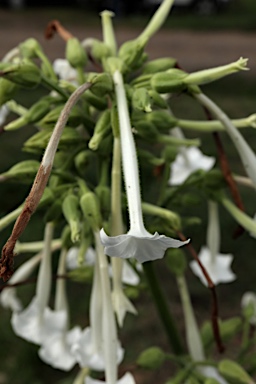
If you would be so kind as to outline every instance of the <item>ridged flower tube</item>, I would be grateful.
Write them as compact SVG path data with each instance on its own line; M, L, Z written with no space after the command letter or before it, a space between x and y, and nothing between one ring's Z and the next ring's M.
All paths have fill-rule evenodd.
M167 248L177 248L187 243L167 237L163 235L160 235L156 232L153 236L145 229L143 220L141 202L138 165L134 139L132 132L127 103L122 76L119 70L115 70L113 77L117 101L117 105L120 128L120 132L122 156L123 171L127 197L130 222L130 229L127 234L114 237L108 237L102 228L101 233L101 240L105 248L105 253L110 256L116 257L127 258L133 257L142 263L151 260L162 258Z

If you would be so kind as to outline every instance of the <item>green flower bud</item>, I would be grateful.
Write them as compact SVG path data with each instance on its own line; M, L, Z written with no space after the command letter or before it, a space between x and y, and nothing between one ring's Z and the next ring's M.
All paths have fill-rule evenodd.
M131 85L132 86L136 88L142 88L140 87L150 88L150 83L152 76L151 74L144 74L137 77L130 83Z
M76 155L74 159L74 163L77 170L80 175L84 175L86 169L90 163L90 161L92 158L92 152L88 150L83 150Z
M132 95L132 104L133 108L146 112L150 112L152 111L151 106L151 99L147 89L143 88L137 88L139 89L134 89L134 91Z
M80 200L80 204L84 217L86 218L90 225L94 232L95 231L100 229L102 225L101 226L102 221L100 212L99 203L97 196L92 192L87 192L82 195L82 196Z
M149 122L141 120L133 124L134 126L135 131L139 136L144 138L150 141L155 141L159 133L153 124Z
M143 74L154 74L156 73L165 71L176 66L177 60L173 58L160 58L158 59L152 60L145 64L142 71Z
M117 57L110 57L105 60L105 64L104 66L106 71L110 73L112 75L114 74L116 70L120 71L122 73L124 70L125 66L123 60Z
M253 380L239 364L231 360L225 359L218 364L218 369L221 375L227 380L229 384L252 384L256 383Z
M145 42L140 41L137 39L133 40L131 40L124 43L121 46L118 53L118 57L124 62L128 70L134 69L137 65L137 64L141 59L143 55L144 51Z
M19 87L18 85L2 77L0 77L0 106L1 106L14 97Z
M145 160L152 165L157 167L162 165L166 162L165 161L163 158L159 158L155 156L150 152L146 150L140 149L138 149L138 154L139 158L143 159L143 164Z
M169 132L170 129L176 126L176 118L175 118L167 111L153 111L149 114L145 115L146 120L150 122L161 132Z
M112 156L113 142L113 138L112 134L110 134L106 136L99 144L97 152L98 153L102 156L105 157L103 156L107 157Z
M187 263L185 255L183 251L179 249L173 249L169 248L166 252L165 256L165 260L168 267L175 276L182 276L185 272L187 267Z
M40 70L35 64L30 61L26 59L25 59L17 63L10 63L7 68L5 68L2 72L1 70L0 76L4 76L5 79L12 81L12 82L25 88L33 88L37 86L41 81L41 75Z
M13 130L18 129L29 123L35 123L39 121L41 119L48 113L50 108L50 104L49 100L42 98L44 99L41 99L30 108L24 115L17 119L11 122L5 126L5 130Z
M71 248L73 245L72 241L71 240L71 233L69 225L66 225L62 231L61 236L62 247L66 248L67 249Z
M111 199L111 195L110 188L106 186L102 186L100 185L95 188L95 190L96 194L99 200L100 205L102 213L104 217L108 217L109 213L110 213Z
M219 321L219 324L221 339L226 342L230 340L232 338L241 330L242 326L242 321L240 317L236 317L222 321ZM201 330L201 336L203 341L204 347L208 347L213 344L214 340L214 336L212 331L212 327L211 323L207 321L203 325L202 329Z
M66 49L66 57L72 67L76 68L80 67L83 68L87 63L87 55L83 47L78 39L74 37L71 38L67 40Z
M88 77L88 81L92 83L92 85L90 89L93 94L100 97L104 96L109 93L112 92L113 88L113 82L111 76L107 73L104 72L93 76L92 78Z
M165 384L182 384L186 383L190 384L190 380L188 383L187 379L189 378L190 374L190 370L186 369L183 369L178 372L174 378L168 380Z
M13 179L16 180L27 183L28 182L30 183L34 178L37 172L40 165L39 161L33 160L25 160L12 166L8 171L3 173L0 175L0 179L7 180Z
M166 100L162 97L161 97L159 93L154 90L150 89L152 90L148 90L148 93L151 98L151 104L152 104L157 107L160 108L164 109L168 108L168 104Z
M36 39L32 38L30 38L26 40L23 43L19 44L19 50L22 56L29 59L35 58L38 56L38 52L43 50L41 46Z
M138 365L144 368L153 370L155 369L159 369L165 361L166 359L166 355L164 351L158 347L150 347L142 352L139 356L136 362Z
M101 62L108 57L111 56L111 49L108 45L101 41L96 39L90 39L90 42L91 54L96 60Z
M77 242L80 238L81 228L80 220L81 216L79 206L79 201L78 197L72 194L68 194L65 198L62 204L62 210L65 217L70 227L71 231L71 239L73 243Z
M90 140L88 145L91 150L97 150L100 143L104 138L110 131L111 130L110 121L110 110L108 109L102 113L97 122L94 131L92 138Z
M166 71L168 72L163 72L157 73L151 77L151 87L155 90L160 93L167 93L180 92L187 88L187 85L182 81L186 78L187 74L181 70L174 68L173 69Z

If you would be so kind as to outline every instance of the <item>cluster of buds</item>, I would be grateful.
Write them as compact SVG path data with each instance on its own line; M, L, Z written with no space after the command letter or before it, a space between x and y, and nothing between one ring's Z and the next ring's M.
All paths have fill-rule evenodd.
M33 185L24 203L0 220L0 231L16 220L12 232L3 249L0 265L0 275L6 283L0 298L2 305L12 309L11 323L15 334L38 345L40 358L53 367L69 372L77 363L81 368L73 384L103 383L94 379L95 371L103 372L107 384L132 384L136 381L129 371L118 380L118 367L124 357L124 351L118 338L117 325L123 326L127 312L137 314L136 309L124 290L125 286L137 286L145 274L174 351L178 354L184 352L182 344L152 269L152 261L164 258L171 272L176 276L184 313L187 345L190 360L180 359L182 368L169 383L186 383L190 374L195 383L227 383L231 376L246 383L254 383L238 364L224 360L216 367L212 359L202 366L202 361L206 359L204 340L200 335L190 299L184 275L187 266L183 250L178 248L187 245L196 259L190 267L213 291L215 283L232 281L236 278L230 267L232 256L220 254L220 242L217 203L222 204L241 225L252 234L256 235L256 222L226 197L225 188L229 187L234 193L234 183L228 183L225 170L212 169L216 158L202 154L200 139L186 139L181 129L210 132L226 130L237 149L248 176L246 182L256 187L256 156L237 129L256 125L255 115L243 119L231 120L201 91L200 86L236 72L247 69L247 59L240 58L237 62L189 74L182 70L174 58L148 59L145 48L150 38L162 25L172 6L174 0L164 0L144 30L136 39L126 42L118 48L112 23L112 12L102 11L103 41L88 37L81 42L55 20L48 24L45 37L50 38L57 32L66 42L66 58L51 63L36 40L31 38L20 44L6 55L0 64L0 112L1 132L11 136L17 130L32 124L36 130L24 143L22 149L28 153L28 159L16 164L0 175L0 182L11 181ZM179 213L179 208L195 203L195 198L190 193L190 188L199 190L209 202L209 221L206 246L198 257L183 232L185 228L198 222L197 218L184 218ZM79 325L70 329L69 308L66 292L66 278L92 282L89 310L89 324L83 331ZM178 118L171 113L170 94L185 93L197 100L214 120L192 121ZM44 240L39 242L20 243L19 238L29 224L30 217L38 209L44 212ZM25 310L17 294L16 285L26 281L39 263L39 269L34 298ZM157 369L169 356L162 351L154 347L139 357L138 365ZM40 86L48 92L27 109L16 102L16 95L28 88L36 93ZM59 250L54 309L50 307L52 272L52 253ZM215 316L211 335L221 349L223 332L222 322ZM36 253L13 273L14 255L28 252ZM229 323L230 334L234 335L238 329ZM9 112L15 113L17 117L10 121Z

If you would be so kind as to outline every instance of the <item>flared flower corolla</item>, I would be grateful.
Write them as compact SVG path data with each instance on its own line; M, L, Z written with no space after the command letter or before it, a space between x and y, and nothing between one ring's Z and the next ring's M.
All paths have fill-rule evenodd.
M122 378L117 381L117 384L135 384L135 381L133 375L129 372L127 372ZM84 384L104 384L107 382L98 380L92 378L88 376L85 379Z
M103 228L100 233L102 243L105 247L104 251L108 256L119 257L126 259L132 257L136 258L141 263L161 258L163 257L166 249L170 247L179 247L187 243L169 238L163 235L159 235L157 232L153 235L146 231L143 221L141 202L139 174L138 163L135 144L131 127L129 113L122 75L117 69L113 75L114 82L117 101L117 106L120 125L120 133L123 171L127 197L130 223L130 229L127 234L112 237L108 237Z
M198 148L194 147L190 147L182 150L177 156L175 160L171 166L171 175L169 181L169 185L180 185L194 172L201 169L206 171L210 170L213 166L216 158L204 155Z
M206 269L210 277L215 285L222 283L226 283L234 281L236 279L236 275L232 272L231 268L231 264L233 260L233 256L230 254L217 254L213 262L210 251L207 247L202 247L202 248L198 256L201 262ZM207 286L208 284L201 270L201 269L196 261L191 261L190 266L194 274L199 277L202 283Z
M81 368L83 367L87 367L94 370L99 371L105 371L105 366L103 347L103 343L101 350L95 351L95 347L92 336L92 331L90 327L88 327L83 330L79 339L73 344L72 348L72 352L74 355ZM124 351L121 347L119 342L118 344L117 353L117 361L118 365L122 360L124 355Z
M48 316L50 309L46 306L42 313L40 309L39 299L35 296L27 308L21 312L14 312L11 319L12 328L16 334L24 339L33 343L39 345L41 344L44 338L44 332L43 334L45 320Z
M102 242L105 248L105 253L109 256L116 257L120 257L126 259L132 257L136 259L141 263L158 259L162 258L167 248L177 248L189 242L189 240L185 241L185 242L167 237L163 235L159 235L157 232L152 236L149 232L147 236L145 236L145 231L142 236L139 232L135 234L130 231L126 234L113 237L107 236L104 230L105 229L101 229L100 234Z
M77 326L68 331L67 332L68 319L68 315L66 311L47 311L45 315L43 332L44 336L41 347L39 350L39 357L46 363L57 369L68 371L73 368L76 363L76 358L72 352L72 345L77 342L80 338L82 333L81 328Z

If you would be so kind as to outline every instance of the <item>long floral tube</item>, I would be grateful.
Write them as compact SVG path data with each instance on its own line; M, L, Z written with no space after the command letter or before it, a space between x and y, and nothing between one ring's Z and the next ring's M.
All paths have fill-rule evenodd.
M110 256L125 258L135 257L138 261L142 263L146 261L158 259L163 257L166 249L171 247L175 248L186 244L189 240L184 242L167 237L163 235L160 235L156 232L153 236L145 229L143 220L139 180L139 174L137 157L134 140L132 132L127 103L123 80L121 73L117 69L112 76L114 80L120 129L123 171L127 197L130 223L130 229L127 234L112 237L108 237L103 228L100 233L102 242L105 247L105 253Z

